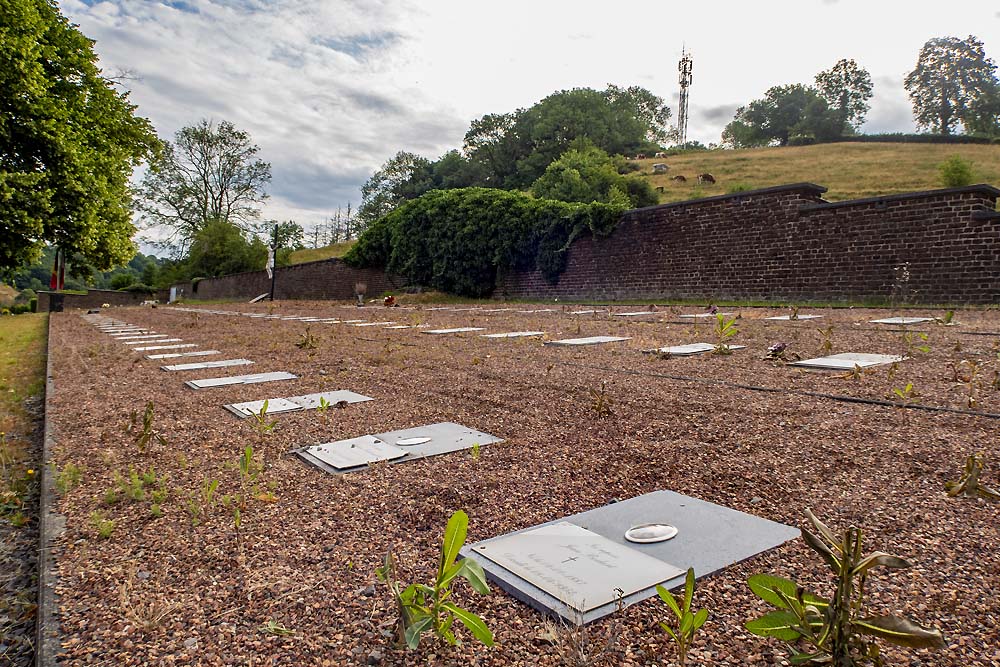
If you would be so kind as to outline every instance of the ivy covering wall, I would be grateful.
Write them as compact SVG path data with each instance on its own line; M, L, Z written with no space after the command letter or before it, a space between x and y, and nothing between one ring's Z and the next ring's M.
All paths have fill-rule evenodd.
M600 203L583 204L537 199L519 192L484 188L466 188L432 191L405 203L370 226L343 259L354 267L378 267L402 278L410 285L419 285L454 294L473 297L488 296L495 289L499 275L511 270L539 269L547 280L554 284L565 267L567 250L574 239L581 234L608 235L613 231L623 212L622 207Z

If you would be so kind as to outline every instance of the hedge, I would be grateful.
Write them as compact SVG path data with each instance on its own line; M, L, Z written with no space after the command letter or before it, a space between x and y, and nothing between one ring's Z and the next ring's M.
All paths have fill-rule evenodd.
M806 136L798 136L790 138L788 144L792 146L798 146L822 143L840 143L844 142L857 143L909 143L932 144L1000 144L1000 138L993 138L985 136L957 134L955 135L884 133L882 134L869 134L845 136L825 142L817 141L814 137Z
M620 207L599 203L584 204L535 199L523 193L485 188L466 188L432 191L405 203L370 226L344 257L345 263L357 267L378 267L403 278L408 284L429 287L450 293L473 297L487 296L495 289L499 275L506 271L539 269L548 281L555 283L565 267L567 250L574 239L585 232L605 237L613 231L623 211Z

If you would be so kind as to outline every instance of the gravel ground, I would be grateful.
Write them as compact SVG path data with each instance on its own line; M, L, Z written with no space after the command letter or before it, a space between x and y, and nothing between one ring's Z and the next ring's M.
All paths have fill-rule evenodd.
M949 646L937 652L884 648L889 665L1000 665L1000 610L992 593L1000 586L998 503L945 498L943 484L958 477L965 455L979 451L987 457L986 483L998 484L998 421L988 416L838 401L807 393L901 402L892 389L913 385L908 402L965 411L1000 413L1000 391L994 389L1000 321L996 311L960 311L959 326L922 325L927 343L866 322L888 311L822 309L823 320L778 323L761 319L778 310L743 310L735 343L749 346L730 355L664 359L641 351L663 345L714 341L710 323L681 323L681 309L660 309L640 321L602 313L574 316L563 305L550 312L516 312L549 307L486 305L511 311L350 308L324 302L277 302L274 312L505 331L544 330L550 339L604 334L630 336L630 341L589 348L543 347L541 339L491 340L473 333L430 337L417 329L389 330L144 308L113 309L104 313L223 352L218 358L248 357L256 365L173 374L116 342L73 313L53 314L51 341L56 390L50 404L57 440L56 463L84 466L82 483L60 501L68 522L60 564L65 663L123 665L551 665L568 664L562 646L546 641L546 619L498 590L484 598L459 585L457 601L481 615L497 636L497 647L442 648L427 640L418 653L401 652L386 642L393 611L373 572L390 546L400 555L405 580L430 579L444 523L457 508L470 515L469 541L483 539L658 489L668 489L800 527L807 506L836 528L864 526L869 548L908 557L915 567L869 581L869 605L874 612L899 612L944 630ZM743 582L751 573L772 571L829 594L828 573L800 540L700 581L695 604L712 612L689 657L690 665L783 665L783 646L748 634L742 624L764 610ZM297 446L437 422L456 421L507 439L474 457L460 453L338 477L324 475L286 454ZM651 599L588 627L580 638L609 665L668 665L675 659L669 640L656 624L667 615L662 603ZM223 403L347 388L377 399L338 410L279 415L276 430L262 435L220 408ZM218 504L194 527L187 506L207 481L219 480L218 497L238 491L237 458L248 443L260 454L278 502L252 501L237 536L229 510ZM885 366L851 379L762 360L767 346L780 340L804 357L818 355L830 325L833 352L913 353L892 372ZM106 503L106 491L132 467L165 476L161 517L153 517L149 501ZM274 370L296 372L299 380L192 391L181 380ZM126 428L130 412L155 402L155 427L165 439L140 452ZM596 415L589 392L603 387L612 404L611 416ZM101 539L92 515L96 511L115 524L109 539ZM307 327L319 340L315 351L294 346ZM271 620L295 632L277 637L259 629ZM203 307L268 313L267 305Z

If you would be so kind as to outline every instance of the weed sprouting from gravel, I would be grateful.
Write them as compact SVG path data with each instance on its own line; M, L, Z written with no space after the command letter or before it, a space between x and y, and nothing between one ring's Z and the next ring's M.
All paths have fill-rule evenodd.
M155 438L160 445L165 446L167 444L161 433L153 429L154 411L154 405L153 401L148 401L145 408L142 418L142 423L140 428L138 413L134 410L130 413L129 423L126 429L127 433L134 436L134 441L140 453L145 453L152 439Z
M1000 492L981 484L979 480L984 470L985 465L982 457L972 453L967 458L961 478L957 481L946 482L945 486L948 497L956 497L960 496L978 498L984 498L992 500L1000 500Z
M96 510L89 515L89 520L90 526L97 532L99 539L109 539L116 526L116 521L107 519L103 512Z
M602 381L600 391L593 388L588 389L591 400L590 406L595 415L600 418L609 417L612 413L611 407L612 401L608 395L606 389L606 383Z
M708 619L709 612L704 608L692 614L691 607L695 586L695 576L693 568L689 568L686 573L684 593L680 601L668 590L661 585L656 585L656 590L661 600L668 606L675 616L674 627L661 621L660 626L671 637L677 648L678 660L681 667L686 665L687 655L695 635Z
M68 463L60 469L56 470L54 477L56 488L60 495L64 496L79 484L82 478L83 468L72 463Z
M317 349L319 340L318 338L312 335L309 327L307 327L305 333L300 335L300 340L294 345L298 348L304 350L313 350Z

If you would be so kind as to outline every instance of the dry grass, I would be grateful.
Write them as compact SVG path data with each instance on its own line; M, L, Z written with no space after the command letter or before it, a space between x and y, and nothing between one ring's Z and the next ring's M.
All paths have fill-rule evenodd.
M959 155L973 164L974 181L978 183L1000 183L1000 145L968 145L873 143L840 143L798 147L779 147L755 149L694 152L671 157L641 160L642 171L654 187L665 187L660 196L662 203L729 193L737 186L753 189L799 182L812 182L829 188L826 199L836 201L943 187L937 166L953 155ZM697 185L696 175L707 172L718 180L715 185ZM663 162L671 167L667 174L652 176L652 163ZM679 174L689 179L684 184L669 179Z
M32 420L25 409L24 402L26 398L40 394L43 389L45 354L47 314L29 314L0 317L0 432L6 433L8 444L13 446L20 440L27 439L32 427Z
M298 264L326 259L343 257L350 248L354 245L355 241L351 240L346 242L332 244L321 248L309 248L295 251L290 254L289 260L290 264Z
M12 304L19 293L17 289L5 284L0 284L0 305L6 306Z

